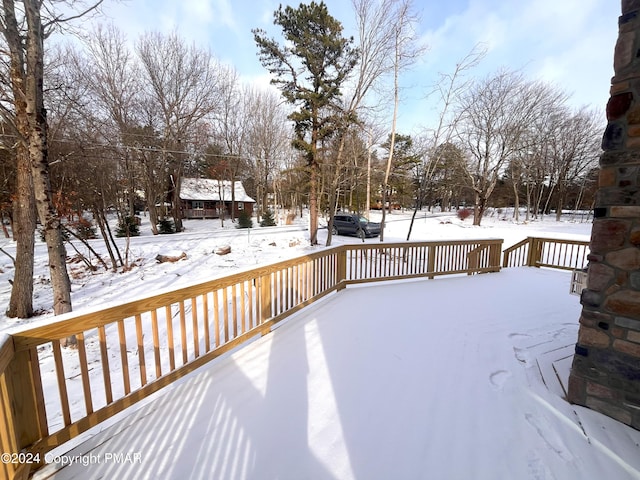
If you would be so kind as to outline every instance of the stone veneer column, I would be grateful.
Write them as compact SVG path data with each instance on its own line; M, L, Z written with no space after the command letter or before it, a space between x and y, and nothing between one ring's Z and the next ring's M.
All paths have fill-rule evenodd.
M608 124L603 137L598 190L592 232L587 285L581 296L582 309L578 339L569 384L568 400L589 407L640 430L640 0L622 0L622 14L619 18L619 34L614 55L614 75L606 111Z

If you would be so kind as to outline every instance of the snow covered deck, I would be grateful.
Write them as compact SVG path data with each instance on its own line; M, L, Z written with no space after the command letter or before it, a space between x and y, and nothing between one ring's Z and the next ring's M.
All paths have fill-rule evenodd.
M270 335L196 372L114 425L100 431L58 459L76 462L55 472L52 464L39 471L35 478L76 479L106 478L129 479L450 479L563 479L640 478L640 432L594 412L563 401L581 311L578 298L569 294L570 273L525 267L503 270L499 273L349 287L293 315Z

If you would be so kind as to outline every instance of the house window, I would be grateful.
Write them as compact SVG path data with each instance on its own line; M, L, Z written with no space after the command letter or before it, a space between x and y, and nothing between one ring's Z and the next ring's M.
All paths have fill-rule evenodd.
M238 202L237 205L238 210L244 210L244 202Z
M203 210L204 208L204 201L192 201L192 209L197 210Z

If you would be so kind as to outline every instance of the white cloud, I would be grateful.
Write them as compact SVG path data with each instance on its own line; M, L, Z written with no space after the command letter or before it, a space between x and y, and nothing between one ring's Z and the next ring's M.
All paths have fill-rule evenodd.
M248 75L240 75L240 79L243 84L253 86L260 90L270 90L274 91L280 95L280 91L275 86L271 84L271 75L266 71L262 74Z
M485 42L488 47L488 54L481 69L486 72L502 67L522 69L529 75L553 82L582 99L593 98L599 103L602 96L606 97L612 70L613 49L617 33L617 18L619 7L611 4L610 0L531 0L516 2L508 0L472 0L465 11L444 20L439 28L426 32L425 37L431 48L426 64L432 70L449 73L456 63L478 42Z
M231 3L227 0L183 0L182 7L184 18L186 24L204 24L209 26L213 25L226 27L232 30L237 30L237 23Z
M214 12L212 2L211 0L183 0L181 3L182 8L187 18L195 20L198 22L209 22L214 20ZM215 2L219 4L224 2Z

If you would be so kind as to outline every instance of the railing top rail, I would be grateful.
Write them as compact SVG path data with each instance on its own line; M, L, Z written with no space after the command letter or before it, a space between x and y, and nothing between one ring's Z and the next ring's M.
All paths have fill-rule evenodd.
M532 237L528 237L509 247L504 250L506 252L510 252L517 249L522 247L530 243Z
M490 238L486 239L449 240L439 240L415 242L411 241L399 242L364 243L343 245L335 248L360 249L398 248L402 248L410 246L415 246L419 247L424 246L457 245L474 244L481 244L485 245L490 244L502 244L504 240L496 238Z
M504 250L505 252L509 252L524 246L531 242L532 240L536 240L545 242L567 244L572 244L588 246L591 242L587 240L555 239L557 238L540 237L536 237L530 236L509 247Z
M540 237L530 237L544 242L554 243L583 245L588 246L590 243L590 241L586 240L559 239L554 238Z
M502 244L502 239L472 239L468 240L444 240L417 242L371 243L343 245L325 248L316 252L271 264L257 267L223 277L138 299L114 306L108 306L100 310L87 313L75 312L46 320L43 324L24 328L12 332L16 352L28 349L55 338L64 338L77 332L80 324L83 329L91 329L153 310L214 290L231 286L241 282L250 281L295 265L335 254L344 250L357 250L387 248L397 248L471 244Z
M131 317L173 303L217 289L228 287L244 281L251 281L262 276L278 271L289 266L314 260L331 254L341 247L331 248L271 264L257 267L244 271L222 277L137 299L121 304L106 307L102 310L87 313L75 312L47 319L45 324L22 328L11 333L16 339L16 350L22 350L40 343L40 339L55 338L63 338L71 332L78 329L78 323L82 323L82 327L87 329L94 328L125 318Z
M504 250L503 262L503 267L524 265L540 267L546 267L562 269L572 269L580 266L578 262L585 262L590 245L590 241L571 239L560 239L544 237L527 237L527 238Z

